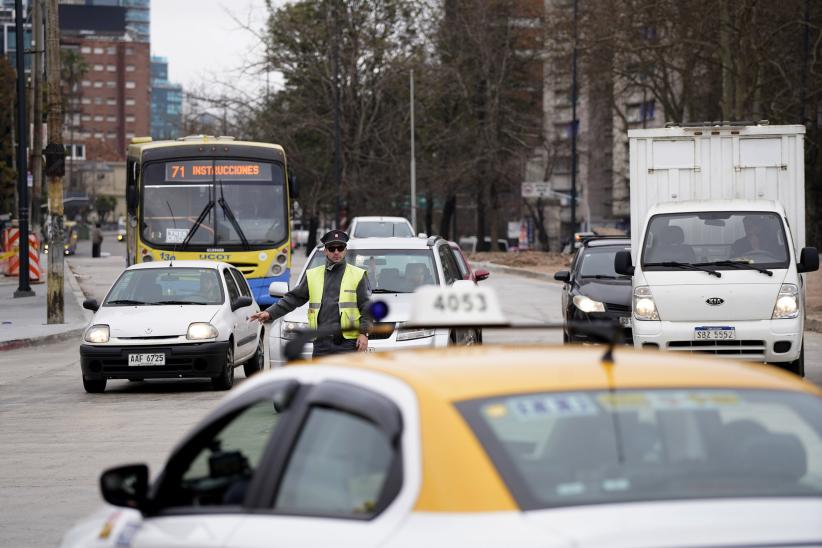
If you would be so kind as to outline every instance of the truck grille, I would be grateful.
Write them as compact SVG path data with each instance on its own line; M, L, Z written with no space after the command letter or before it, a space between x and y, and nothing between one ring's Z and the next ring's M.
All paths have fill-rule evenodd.
M696 352L717 355L741 356L758 359L763 358L766 348L765 340L722 340L712 341L700 340L698 341L670 341L666 344L668 349L674 351Z

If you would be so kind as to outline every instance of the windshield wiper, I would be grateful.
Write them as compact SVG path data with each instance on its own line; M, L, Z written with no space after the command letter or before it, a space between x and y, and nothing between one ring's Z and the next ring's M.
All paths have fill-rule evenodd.
M249 249L250 245L231 209L224 197L222 180L218 181L220 189L220 197L218 201L219 204L223 210L225 215L239 236L245 249Z
M112 300L105 303L105 304L132 305L144 305L149 303L141 301L126 299L120 299L118 300Z
M646 267L663 267L676 268L706 272L719 278L721 278L721 273L715 270L694 264L672 261L662 262L646 263L641 266Z
M623 279L630 278L627 276L615 276L607 275L598 274L594 275L582 275L579 277L583 278L606 279Z
M384 294L385 293L410 293L406 291L404 291L381 288L376 288L371 290L372 293Z
M696 263L695 266L728 266L732 267L752 269L769 276L773 276L773 272L770 270L756 266L746 261L732 260L723 260L721 261L716 261L704 263Z
M204 305L209 304L205 302L193 301L171 300L166 300L162 301L151 303L157 305Z
M197 229L199 228L205 219L212 207L214 207L214 201L210 200L204 207L200 214L191 228L183 241L180 245L181 250L186 248Z

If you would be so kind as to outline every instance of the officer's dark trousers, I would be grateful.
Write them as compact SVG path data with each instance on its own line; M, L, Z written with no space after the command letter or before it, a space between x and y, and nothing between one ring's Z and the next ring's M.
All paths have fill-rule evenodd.
M99 243L93 243L92 246L92 257L96 258L100 258L101 244Z
M343 352L351 352L356 351L356 340L350 340L341 338L337 339L341 342L336 342L334 337L323 337L315 339L313 347L313 358Z

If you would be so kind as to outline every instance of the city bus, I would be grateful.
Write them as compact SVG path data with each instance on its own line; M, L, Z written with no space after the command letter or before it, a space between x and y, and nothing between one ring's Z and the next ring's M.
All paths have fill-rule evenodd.
M285 152L281 146L267 143L236 141L230 137L191 136L172 141L153 141L147 137L133 139L128 148L126 166L127 242L127 265L152 261L179 260L211 260L228 262L241 271L247 279L257 302L262 306L271 305L275 299L268 295L268 286L275 281L289 282L291 262L290 202L296 195L296 180L289 176Z

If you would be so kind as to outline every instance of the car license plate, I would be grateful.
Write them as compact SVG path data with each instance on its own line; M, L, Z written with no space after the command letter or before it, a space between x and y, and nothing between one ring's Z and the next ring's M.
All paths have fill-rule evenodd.
M128 359L128 366L158 366L165 365L165 353L141 353L139 354L129 354Z
M735 340L735 328L726 326L714 327L709 327L703 326L701 327L695 327L694 332L694 340Z
M632 317L629 316L625 317L621 317L619 318L619 322L622 327L629 328L631 327L631 318Z
M374 352L377 350L373 347L369 346L366 350L368 352Z

